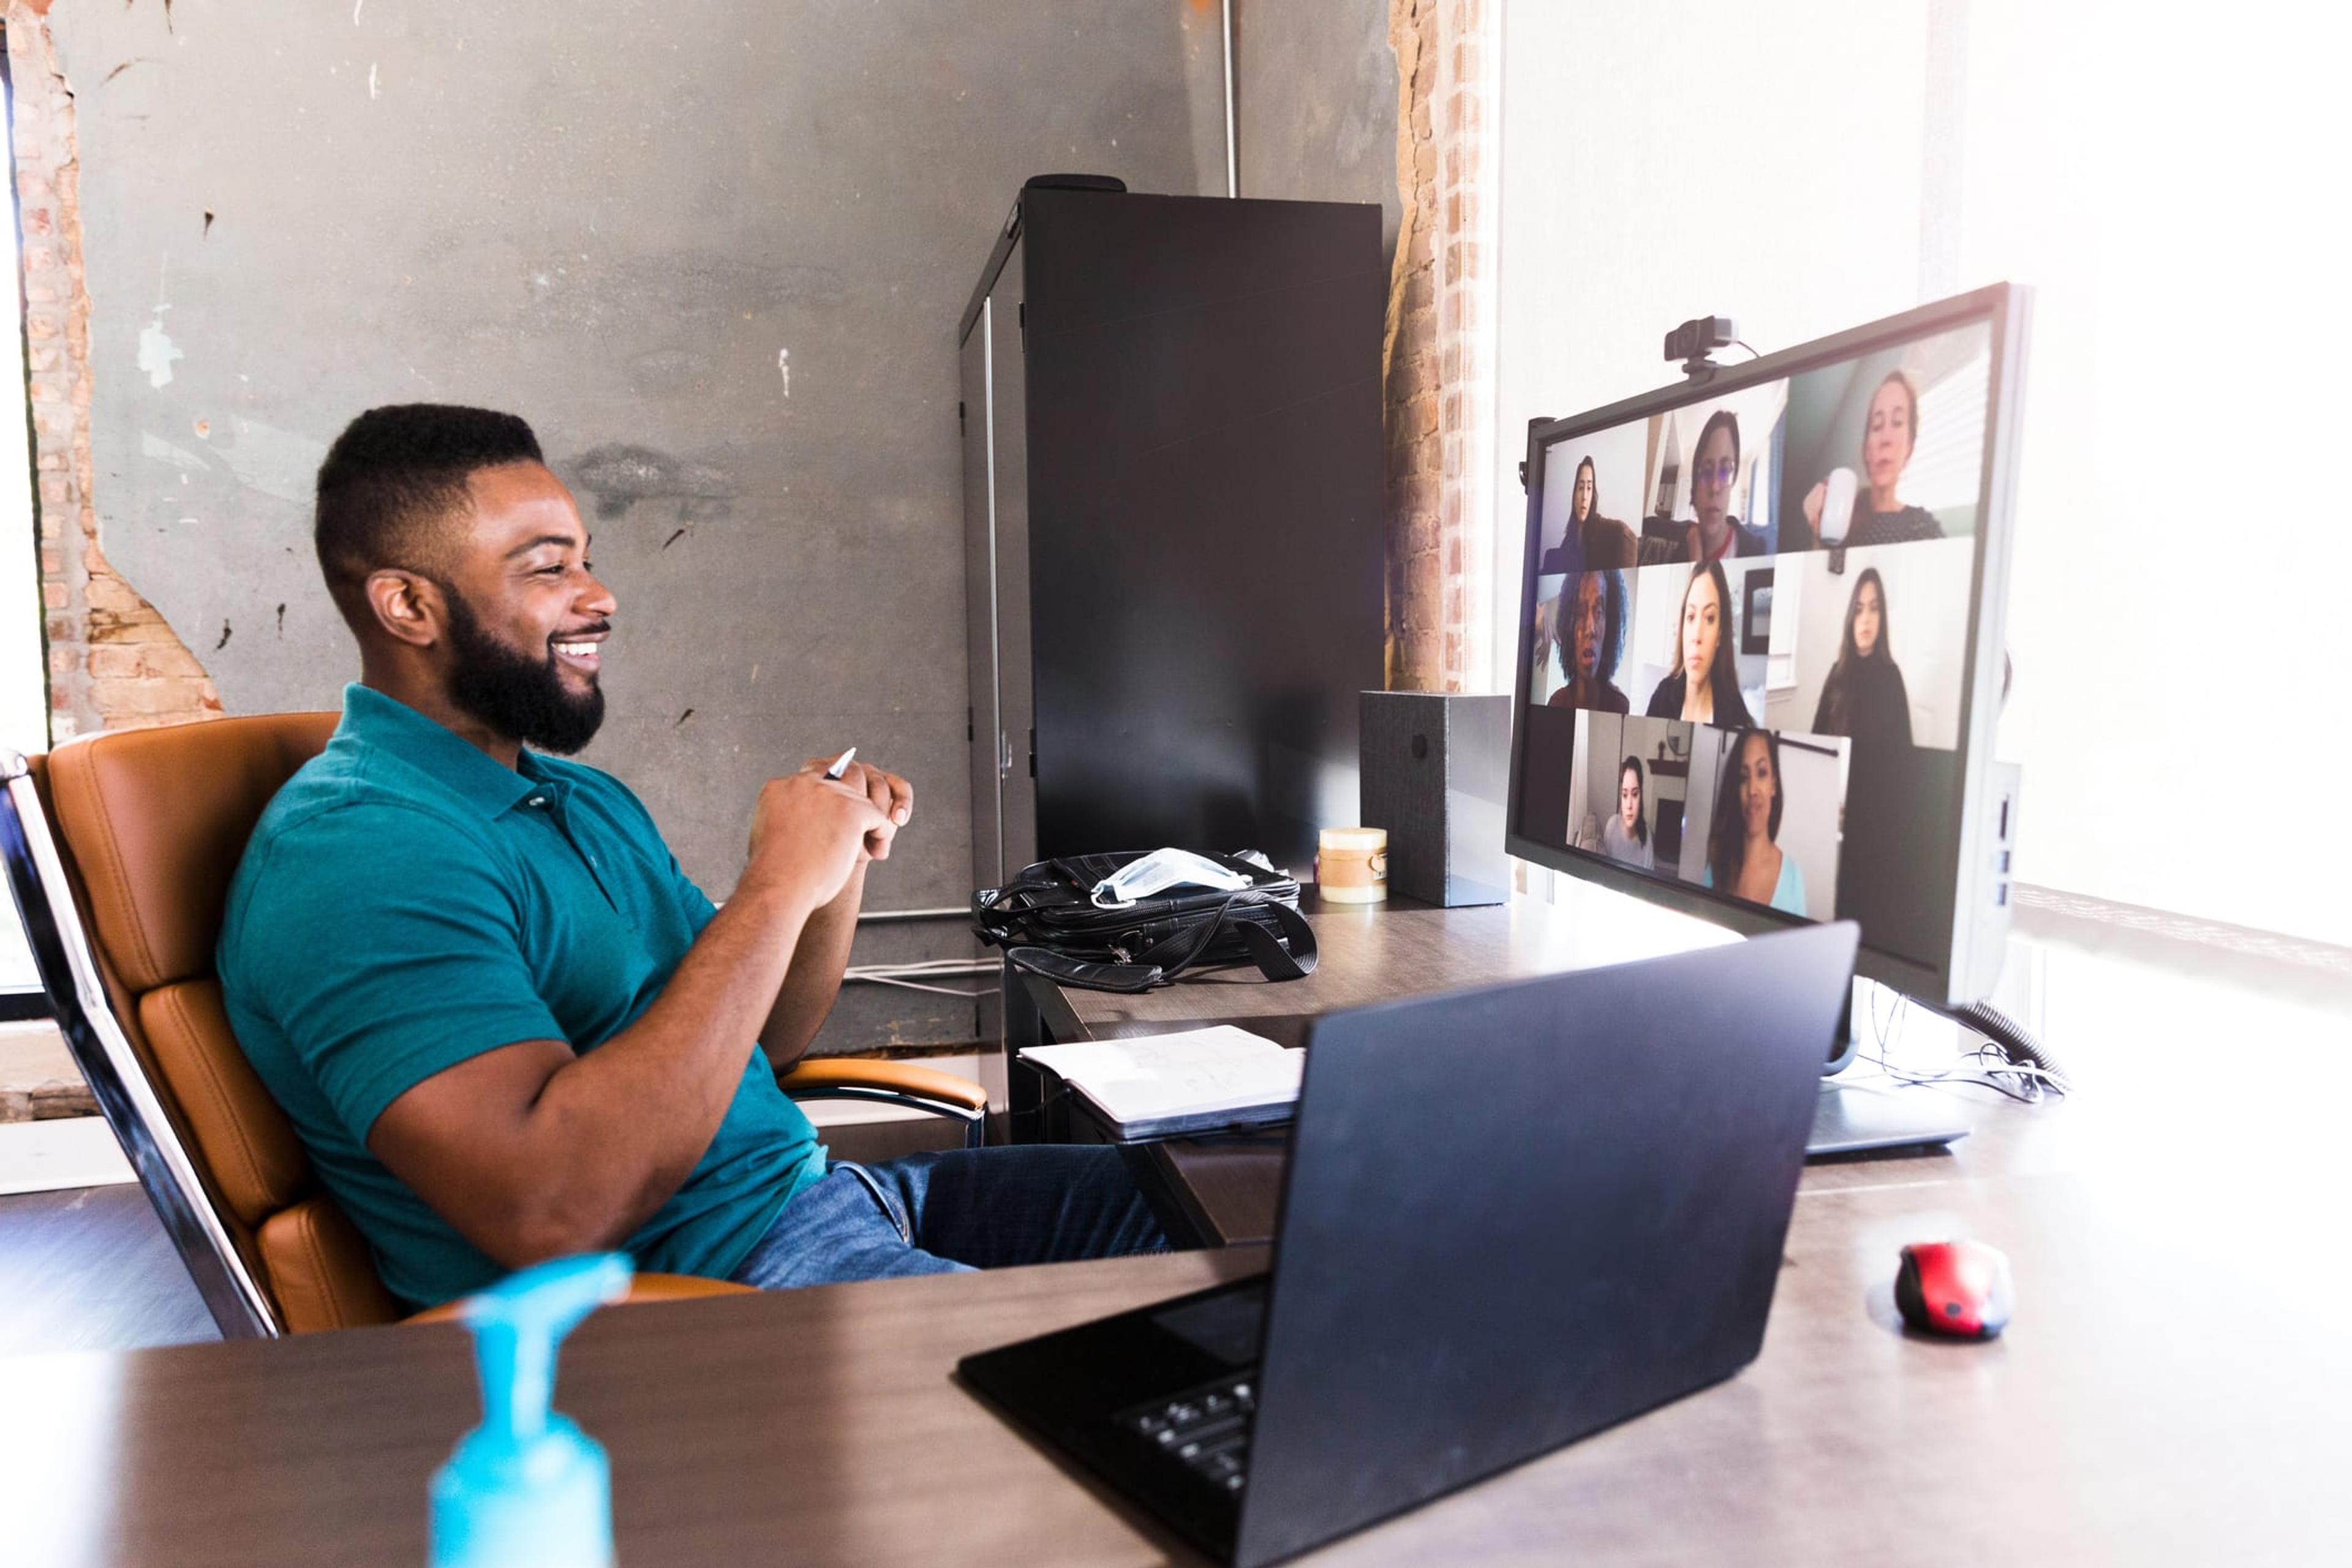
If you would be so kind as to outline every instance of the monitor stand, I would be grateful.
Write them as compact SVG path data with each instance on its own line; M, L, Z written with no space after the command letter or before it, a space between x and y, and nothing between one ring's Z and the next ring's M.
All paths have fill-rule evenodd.
M1822 1083L1806 1150L1808 1159L1903 1152L1943 1146L1968 1135L1970 1129L1956 1108L1880 1089Z
M1823 1082L1807 1146L1808 1159L1909 1152L1945 1146L1969 1134L1969 1126L1959 1107L1898 1089ZM2063 1095L2070 1084L2062 1064L2029 1029L1988 1004L1949 1006L1911 999L1916 1005L1951 1019L1999 1047L2011 1064L2037 1071L2042 1092ZM1824 1066L1825 1078L1837 1075L1855 1059L1859 1051L1851 994L1840 1022L1840 1051Z
M1808 1159L1905 1152L1943 1147L1969 1134L1969 1125L1948 1100L1879 1088L1822 1082L1806 1149ZM1838 1026L1837 1048L1824 1067L1824 1079L1833 1079L1859 1057L1860 1042L1854 1025L1853 992L1852 987Z

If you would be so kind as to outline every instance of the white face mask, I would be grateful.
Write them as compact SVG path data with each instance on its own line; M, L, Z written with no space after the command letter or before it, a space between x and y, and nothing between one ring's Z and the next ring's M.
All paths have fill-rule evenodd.
M1246 875L1225 868L1198 854L1172 847L1160 849L1131 862L1092 889L1092 901L1097 908L1124 909L1139 900L1178 887L1198 887L1234 892L1251 887L1252 879Z

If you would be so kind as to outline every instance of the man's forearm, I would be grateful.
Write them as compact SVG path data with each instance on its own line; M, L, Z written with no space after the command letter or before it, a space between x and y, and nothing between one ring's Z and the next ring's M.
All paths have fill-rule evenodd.
M375 1156L480 1249L509 1267L625 1240L684 1184L706 1153L744 1081L748 1058L772 1019L801 947L830 968L821 995L828 1002L856 917L856 896L826 900L840 905L814 943L803 939L829 889L848 892L871 840L888 837L892 821L871 798L817 770L770 779L755 809L747 868L728 905L709 921L640 1018L584 1053L558 1037L514 1041L430 1075L385 1107L365 1136Z
M836 1001L856 932L867 863L861 862L837 896L807 918L801 930L761 1037L772 1066L781 1073L803 1057L814 1039Z
M709 1146L729 1110L794 949L815 919L782 896L739 891L698 939L659 996L635 1023L554 1072L532 1106L530 1118L545 1164L531 1188L545 1196L550 1212L534 1217L533 1226L566 1250L614 1244L630 1235L682 1185Z

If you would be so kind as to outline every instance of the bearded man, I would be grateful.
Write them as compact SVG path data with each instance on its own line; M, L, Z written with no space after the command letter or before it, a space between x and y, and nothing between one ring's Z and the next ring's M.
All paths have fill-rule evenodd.
M284 786L261 818L231 888L217 961L231 1025L257 1072L292 1121L326 1188L356 1223L393 1294L420 1307L476 1290L507 1270L573 1251L624 1247L645 1268L773 1288L1129 1253L1168 1245L1116 1149L985 1147L863 1166L832 1160L774 1077L806 1051L838 994L867 874L913 817L908 782L864 763L830 780L822 760L766 782L752 812L746 868L720 910L684 875L638 798L608 773L560 757L587 745L604 714L599 678L618 605L593 572L580 512L521 418L488 410L415 404L369 410L337 438L318 475L315 544L328 588L359 643L362 669L331 744Z

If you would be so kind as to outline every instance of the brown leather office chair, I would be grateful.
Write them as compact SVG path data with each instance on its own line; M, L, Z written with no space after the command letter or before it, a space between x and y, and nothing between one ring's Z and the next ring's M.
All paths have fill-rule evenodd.
M394 1321L402 1310L376 1276L364 1239L319 1184L290 1124L266 1090L231 1035L213 963L228 885L260 813L288 777L323 747L338 720L332 712L224 719L165 729L112 732L68 743L45 759L0 754L0 852L58 1025L102 1110L225 1336L260 1336ZM880 1099L960 1119L976 1144L987 1106L980 1086L942 1072L898 1062L829 1059L802 1064L780 1080L795 1097ZM742 1287L684 1276L640 1275L632 1300L735 1292Z

